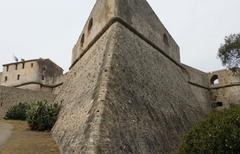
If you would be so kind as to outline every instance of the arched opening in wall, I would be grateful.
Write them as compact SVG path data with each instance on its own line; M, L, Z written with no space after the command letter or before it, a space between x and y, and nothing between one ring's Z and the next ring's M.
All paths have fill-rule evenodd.
M9 69L9 66L6 66L6 70L8 73Z
M81 38L81 46L82 48L85 40L85 34L83 34Z
M223 105L223 103L221 102L216 102L216 106L218 107L222 107Z
M93 19L92 17L89 21L88 26L88 32L90 32L92 28L93 24Z
M163 37L163 41L166 46L169 46L169 42L168 37L166 33L164 33Z
M32 69L34 64L32 63L31 63L31 67Z
M15 65L15 70L19 69L18 68L18 64Z
M8 78L9 77L5 76L5 80L3 81L7 82Z
M18 73L17 80L20 80L20 75Z
M215 85L219 84L219 79L218 75L213 75L211 79L210 80L211 85Z
M214 102L212 105L213 108L223 107L224 103L219 101L220 102Z
M22 65L22 69L26 68L25 67L25 63L23 61Z

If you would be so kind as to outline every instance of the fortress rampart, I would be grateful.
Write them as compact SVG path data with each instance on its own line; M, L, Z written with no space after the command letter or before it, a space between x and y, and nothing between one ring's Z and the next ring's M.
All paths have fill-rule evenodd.
M49 102L50 103L54 101L55 95L48 92L35 91L22 89L11 87L0 86L0 118L2 118L10 107L18 104L19 103L31 103L35 101L43 101L45 100Z
M88 20L72 52L72 62L69 72L63 75L58 66L38 60L36 64L37 68L17 71L13 74L8 74L5 67L0 84L27 89L39 90L34 92L16 88L0 87L0 99L4 106L0 112L4 113L6 109L20 101L28 101L46 99L61 103L63 106L57 122L52 131L55 138L61 149L62 153L135 153L172 153L177 149L181 136L195 123L203 118L211 111L227 107L231 104L240 104L240 77L236 76L229 70L223 70L207 73L181 63L179 47L145 0L97 0ZM6 76L13 80L18 73L30 74L29 78L16 82L5 83ZM8 69L16 69L15 64L10 64ZM38 79L45 74L46 80ZM49 92L44 93L42 88ZM45 64L50 67L45 68ZM31 96L27 97L30 92ZM22 67L20 63L18 67Z

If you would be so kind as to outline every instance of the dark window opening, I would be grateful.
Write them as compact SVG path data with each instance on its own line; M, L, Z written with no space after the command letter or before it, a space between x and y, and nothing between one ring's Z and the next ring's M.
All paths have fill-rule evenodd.
M89 21L88 27L88 31L89 33L92 28L93 24L93 19L92 17Z
M17 80L20 80L20 75L18 75L17 78Z
M167 34L164 34L163 37L163 41L165 44L165 45L169 46L169 42Z
M45 80L45 76L43 74L42 76L42 80Z
M223 106L223 103L222 102L218 102L215 104L219 107Z
M25 67L25 63L22 63L22 69L26 68Z
M213 108L223 107L223 102L214 102L212 105Z
M6 70L8 73L9 69L9 66L6 66Z
M85 40L85 35L83 34L81 38L81 46L82 48Z
M5 82L9 79L7 78L9 77L5 76Z
M218 75L213 75L211 79L210 80L211 85L215 85L219 84L219 79Z
M15 70L19 69L18 68L18 64L15 65Z
M43 67L43 71L46 71L47 68L45 67Z
M31 64L31 68L33 68L34 64L32 62Z

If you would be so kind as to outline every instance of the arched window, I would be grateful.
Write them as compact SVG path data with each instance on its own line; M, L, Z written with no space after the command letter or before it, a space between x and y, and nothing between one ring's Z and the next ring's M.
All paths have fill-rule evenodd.
M211 79L210 80L211 85L215 85L219 84L219 79L218 75L213 75Z
M213 108L223 107L224 103L222 102L214 102L212 105Z
M9 77L5 76L5 82L7 82L8 78Z
M93 19L92 17L89 21L88 28L88 32L90 32L92 28L93 24Z
M82 48L85 40L85 34L83 34L81 38L81 46Z
M219 107L223 106L223 103L221 102L216 102L216 106Z
M169 47L169 42L167 34L164 33L163 37L163 41L167 47L168 45Z

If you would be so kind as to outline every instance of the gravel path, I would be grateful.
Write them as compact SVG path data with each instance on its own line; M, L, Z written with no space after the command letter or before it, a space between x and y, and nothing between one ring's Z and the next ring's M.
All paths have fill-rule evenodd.
M0 122L0 149L3 145L11 135L13 127L12 125L6 123Z

